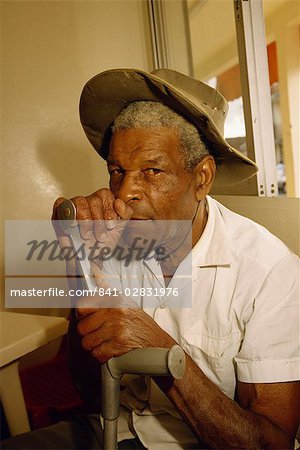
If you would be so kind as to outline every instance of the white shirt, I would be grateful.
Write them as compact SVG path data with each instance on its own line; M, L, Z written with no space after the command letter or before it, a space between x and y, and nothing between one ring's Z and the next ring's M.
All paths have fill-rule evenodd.
M228 396L233 399L237 380L252 383L284 382L300 379L299 332L299 260L283 243L264 228L250 220L230 211L211 197L207 197L208 203L208 221L201 237L191 252L191 272L187 273L188 261L182 263L187 278L179 286L179 295L175 299L171 296L157 299L157 307L144 309L192 358L210 380ZM197 448L197 441L168 399L149 377L124 376L124 383L127 387L121 396L122 407L118 430L118 441L137 435L148 450ZM161 287L163 278L158 261L151 260L146 263L133 262L125 269L119 261L113 273L118 273L121 288L136 286L138 279L141 286ZM168 287L173 288L180 278L174 276ZM180 265L175 275L182 272Z

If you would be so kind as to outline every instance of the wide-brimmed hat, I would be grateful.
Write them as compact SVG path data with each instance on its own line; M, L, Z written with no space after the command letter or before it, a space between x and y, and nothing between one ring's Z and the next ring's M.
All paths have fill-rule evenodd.
M249 178L257 172L257 167L254 162L227 143L223 136L224 132L224 124L228 108L227 101L219 92L208 85L200 81L170 69L158 69L150 73L135 69L114 69L100 73L87 82L82 91L80 102L80 117L86 136L99 155L106 159L108 155L109 143L111 136L111 126L118 115L128 104L137 101L155 101L167 105L193 123L212 145L219 161L215 182L217 186L236 184Z

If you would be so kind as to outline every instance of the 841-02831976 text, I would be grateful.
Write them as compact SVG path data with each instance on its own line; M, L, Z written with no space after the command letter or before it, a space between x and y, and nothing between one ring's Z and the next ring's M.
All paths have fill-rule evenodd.
M163 287L157 288L153 288L149 287L145 288L141 287L142 288L131 288L127 287L122 290L119 290L115 288L103 288L95 288L94 295L105 296L114 296L123 295L126 297L150 297L155 296L153 297L172 296L178 296L178 288Z

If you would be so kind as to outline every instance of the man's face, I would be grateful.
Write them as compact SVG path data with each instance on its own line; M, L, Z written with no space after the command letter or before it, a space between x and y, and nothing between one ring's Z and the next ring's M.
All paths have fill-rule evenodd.
M183 157L180 151L180 143L176 130L169 128L151 128L137 129L133 128L116 132L111 139L109 155L107 162L110 175L110 188L115 196L131 206L133 210L133 219L172 220L192 220L197 207L196 186L194 172L185 170Z

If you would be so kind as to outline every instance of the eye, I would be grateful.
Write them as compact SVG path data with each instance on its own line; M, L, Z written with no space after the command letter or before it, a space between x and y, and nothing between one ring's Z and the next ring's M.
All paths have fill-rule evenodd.
M156 175L162 172L162 170L157 168L148 168L143 171L150 175Z
M110 176L117 175L122 175L124 173L123 169L119 168L115 168L113 169L109 169L109 174Z

